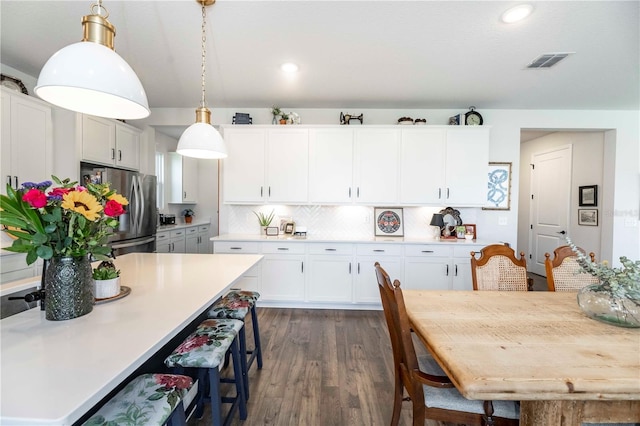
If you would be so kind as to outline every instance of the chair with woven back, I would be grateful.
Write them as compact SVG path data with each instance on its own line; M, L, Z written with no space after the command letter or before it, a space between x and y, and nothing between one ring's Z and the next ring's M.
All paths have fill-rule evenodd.
M480 257L476 259L476 252L471 251L471 267L473 287L474 290L517 291L531 291L533 288L533 280L527 276L526 261L524 256L524 252L520 252L520 259L516 258L514 250L507 245L499 244L494 244L483 247L480 252Z
M412 404L413 426L423 425L426 419L470 425L479 425L513 426L518 425L519 406L514 401L488 401L468 400L461 395L433 358L424 349L425 355L417 356L411 332L411 327L406 310L400 283L397 279L392 283L386 271L376 261L375 266L384 313L388 328L393 353L395 376L395 388L391 426L398 426L405 388Z
M587 285L599 283L598 278L587 273L580 273L580 266L578 263L576 254L567 244L554 249L554 258L552 259L550 253L545 253L545 261L546 277L549 291L577 291ZM591 262L595 262L595 254L591 251L589 255ZM583 249L578 247L581 252L586 255L586 253Z

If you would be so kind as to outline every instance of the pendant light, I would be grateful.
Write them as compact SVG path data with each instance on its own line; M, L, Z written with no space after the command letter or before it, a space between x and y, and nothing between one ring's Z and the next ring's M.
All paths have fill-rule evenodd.
M115 27L107 21L109 13L102 5L101 0L90 7L91 14L82 17L83 35L82 41L68 46L55 53L46 63L40 73L35 91L39 97L55 105L74 111L103 117L125 119L138 119L146 117L150 114L146 94L142 85L136 74L123 58L114 51Z
M208 159L218 159L227 157L227 151L222 137L218 131L211 125L211 111L206 107L205 91L206 51L206 6L213 4L216 0L196 0L202 7L202 31L201 44L202 54L201 77L201 87L202 91L200 107L196 109L196 122L186 129L180 137L176 151L178 154L189 157Z

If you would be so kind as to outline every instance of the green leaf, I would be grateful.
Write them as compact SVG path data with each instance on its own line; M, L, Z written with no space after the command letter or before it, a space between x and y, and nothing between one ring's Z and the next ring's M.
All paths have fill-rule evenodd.
M54 233L57 229L57 225L54 223L55 224L50 224L46 226L45 227L45 232L48 234Z
M48 246L39 246L36 251L38 256L46 260L52 258L54 253L52 248Z
M38 254L35 252L38 250L32 250L27 253L26 260L27 264L30 265L34 263L37 259L38 258Z
M33 236L33 241L34 243L39 245L44 244L48 241L48 238L46 234L42 233L35 233Z

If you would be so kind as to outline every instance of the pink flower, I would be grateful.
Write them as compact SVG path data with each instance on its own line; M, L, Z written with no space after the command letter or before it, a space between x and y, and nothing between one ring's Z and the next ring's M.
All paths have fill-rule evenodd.
M166 388L184 389L188 389L192 384L192 379L189 377L179 375L163 374L155 374L154 377L156 383Z
M35 208L41 208L46 206L47 202L47 198L44 192L37 189L31 189L23 195L22 200L28 203Z
M86 188L86 187L79 185L77 185L75 189L76 191L81 192L88 190Z
M50 190L49 196L58 196L62 197L63 196L71 191L71 189L67 188L54 188L51 192Z
M105 205L104 209L104 213L108 216L113 217L117 217L123 214L124 210L121 204L114 200L109 200Z
M196 336L191 339L184 342L177 348L175 352L180 353L178 354L186 353L196 348L200 347L204 345L208 342L208 336L204 335L200 336Z

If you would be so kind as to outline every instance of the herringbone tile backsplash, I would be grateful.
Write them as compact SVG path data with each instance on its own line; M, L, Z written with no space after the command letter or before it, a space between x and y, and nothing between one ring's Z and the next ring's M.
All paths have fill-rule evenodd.
M322 239L369 239L374 237L374 207L364 206L333 206L301 205L297 206L285 205L222 205L220 215L221 219L220 234L258 234L260 229L257 219L253 212L262 212L268 215L272 210L277 214L271 226L279 224L281 218L292 218L297 227L307 227L307 236ZM409 238L421 238L430 239L433 235L433 228L429 226L432 214L439 211L444 207L404 207L403 211L404 225L404 237ZM462 220L467 223L475 223L476 209L460 209Z

